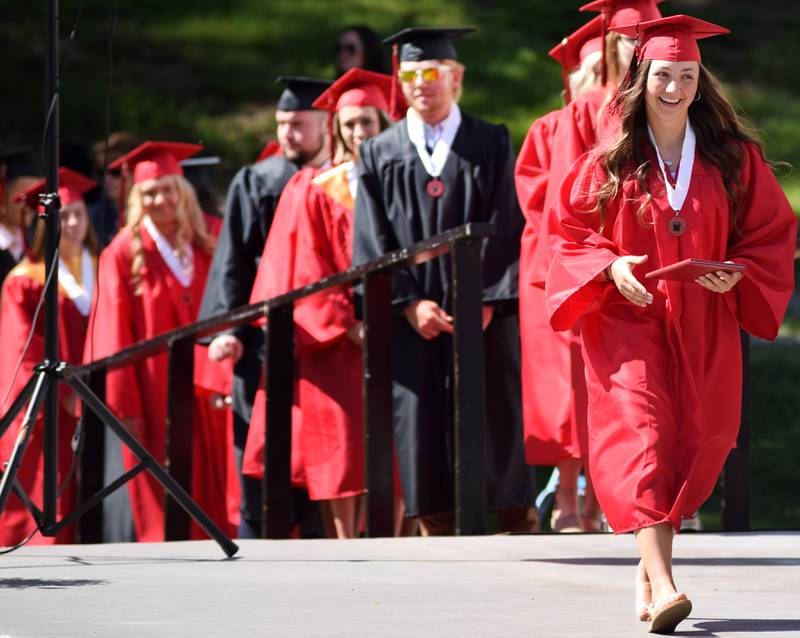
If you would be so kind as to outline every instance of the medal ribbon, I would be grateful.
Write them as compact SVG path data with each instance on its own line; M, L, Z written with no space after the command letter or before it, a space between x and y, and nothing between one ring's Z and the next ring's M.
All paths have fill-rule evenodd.
M652 144L655 149L661 172L664 179L668 202L673 210L677 212L681 210L687 196L690 185L695 155L696 137L689 120L687 119L679 167L674 189L667 176L664 162L661 156L651 128L648 123L648 133Z

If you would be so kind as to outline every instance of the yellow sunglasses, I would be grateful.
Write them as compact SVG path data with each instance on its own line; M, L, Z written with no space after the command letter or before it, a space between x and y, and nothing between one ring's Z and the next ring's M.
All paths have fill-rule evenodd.
M438 80L441 76L441 72L449 69L449 67L442 65L410 70L402 70L398 72L398 78L403 83L411 83L420 78L424 82L430 82Z

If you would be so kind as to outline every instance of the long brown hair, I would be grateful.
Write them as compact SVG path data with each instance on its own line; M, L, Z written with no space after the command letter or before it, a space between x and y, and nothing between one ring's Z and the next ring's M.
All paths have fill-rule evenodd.
M763 144L753 131L741 121L719 82L710 71L700 64L698 83L699 99L689 106L689 117L697 138L696 150L703 160L719 169L728 198L732 225L736 229L738 210L742 194L739 180L745 153L743 143L754 143L765 160ZM605 222L606 205L618 196L622 182L634 177L639 188L646 196L636 214L641 219L652 198L646 186L651 166L645 152L649 145L648 141L645 96L651 61L646 59L641 65L634 61L612 107L620 115L622 132L616 142L600 153L600 161L609 179L598 190L596 207L590 212L601 212L601 228Z
M29 258L31 262L36 262L40 260L44 257L46 224L42 218L38 218L36 224L29 252ZM84 202L82 200L80 204L83 208L88 221L87 231L83 244L94 258L99 254L99 245L88 210Z
M333 164L338 165L353 158L352 152L346 146L341 130L338 111L334 116L332 124L333 128L335 147L333 158ZM379 131L382 132L391 126L392 122L386 112L376 107L372 107L377 111L379 123Z

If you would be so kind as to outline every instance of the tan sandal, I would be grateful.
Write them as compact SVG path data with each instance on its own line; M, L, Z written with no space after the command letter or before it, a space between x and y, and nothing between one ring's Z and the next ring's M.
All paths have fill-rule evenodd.
M582 533L583 531L578 514L562 514L558 511L553 513L551 520L551 531L558 533Z
M692 603L685 595L679 593L669 599L668 601L657 606L654 605L651 614L651 624L649 629L649 633L663 634L669 634L674 632L678 624L689 616L692 610Z

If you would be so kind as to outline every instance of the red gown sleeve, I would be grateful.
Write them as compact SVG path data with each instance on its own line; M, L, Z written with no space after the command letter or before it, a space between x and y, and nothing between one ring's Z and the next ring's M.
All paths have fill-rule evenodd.
M316 171L306 168L295 174L287 184L282 193L278 203L259 265L250 298L250 303L256 303L284 293L291 290L294 277L297 228L297 218L296 211L303 206L308 189Z
M126 238L120 235L101 255L99 270L100 275L95 288L94 303L95 307L90 314L90 325L88 330L85 357L87 361L103 358L137 342L133 324L137 312L133 304L134 293L131 277L131 261L127 254L129 243L122 241ZM109 371L106 380L106 403L119 419L142 418L141 394L134 366L129 366Z
M555 133L560 111L554 111L534 120L525 138L515 165L515 185L522 212L528 224L537 229L541 219L541 215L544 205L551 160L551 150L552 140Z
M350 252L347 246L336 246L335 242L345 240L338 237L336 231L337 212L343 215L352 215L352 211L345 211L320 188L312 186L309 190L304 206L297 207L297 249L294 288L305 286L342 270L348 266L340 263L336 256ZM323 346L343 337L351 327L357 324L348 290L345 286L326 290L301 300L296 306L294 316L295 322L300 329L298 333L298 345L303 349Z
M559 194L547 231L552 237L554 252L545 287L548 316L553 330L565 330L571 328L579 318L594 307L607 284L601 280L600 274L620 256L616 244L600 230L600 213L589 213L596 205L596 192L605 180L605 173L593 153L586 153L573 166L562 182ZM614 203L609 203L604 227L608 233L613 226L615 214Z
M2 286L2 300L0 316L0 377L0 392L6 393L17 366L21 354L32 326L32 318L43 287L28 277L14 275L13 270L11 275L7 277ZM34 366L44 359L44 342L41 330L37 330L32 336L30 346L18 373L6 404L0 407L5 411L24 384L32 374Z
M794 288L794 271L793 258L797 234L797 220L769 165L764 162L754 144L747 144L741 182L743 195L736 229L731 233L726 259L747 265L746 275L726 298L743 329L755 336L770 340L775 338Z

